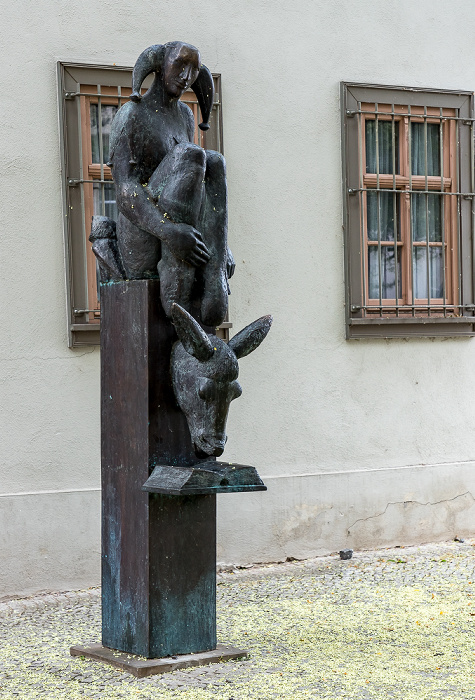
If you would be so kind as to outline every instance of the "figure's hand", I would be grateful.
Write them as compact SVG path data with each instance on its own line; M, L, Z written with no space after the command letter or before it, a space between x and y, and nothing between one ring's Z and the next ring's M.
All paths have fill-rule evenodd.
M231 251L228 246L227 251L227 267L226 265L228 279L232 277L235 271L235 261Z
M175 224L167 237L165 242L176 257L196 267L206 264L210 258L210 254L202 238L201 233L191 226L186 224Z

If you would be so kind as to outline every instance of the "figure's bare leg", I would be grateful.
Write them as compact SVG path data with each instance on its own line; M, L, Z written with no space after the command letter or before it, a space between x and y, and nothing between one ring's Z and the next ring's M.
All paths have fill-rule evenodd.
M198 229L198 221L203 202L204 190L203 184L206 159L203 149L190 143L180 143L164 158L151 177L147 188L165 216L177 223L185 223ZM189 311L190 296L196 273L195 267L175 257L166 244L162 243L162 255L158 267L160 279L162 304L167 315L170 315L171 304L176 302Z
M154 277L157 273L157 264L160 259L160 255L161 245L160 240L149 233L139 228L127 219L123 214L119 212L117 223L117 243L126 273L127 279L141 279Z
M201 303L201 319L204 324L215 327L225 320L228 304L228 289L226 268L227 262L227 193L225 163L223 156L215 151L206 151L205 196L204 204L198 227L211 256L203 271L204 291Z

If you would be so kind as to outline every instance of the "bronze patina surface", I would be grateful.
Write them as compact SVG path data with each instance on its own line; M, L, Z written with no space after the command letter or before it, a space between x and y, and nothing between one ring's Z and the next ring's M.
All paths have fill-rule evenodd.
M242 393L238 378L238 360L254 351L267 335L273 318L265 316L245 327L227 343L214 334L215 327L226 319L230 279L235 264L227 245L227 195L225 165L222 155L193 144L195 124L191 110L179 100L188 87L195 91L203 118L200 128L206 131L213 103L213 81L196 48L181 41L148 47L139 57L134 70L132 98L118 110L111 129L110 160L119 213L117 223L106 217L94 217L90 239L99 264L101 282L102 635L102 645L96 648L94 657L110 662L120 657L120 652L155 659L176 655L207 653L209 659L223 658L216 646L216 493L266 490L254 467L216 462L226 443L226 422L231 401ZM142 96L140 87L148 74L155 74L151 88ZM162 661L139 667L171 670L175 665Z

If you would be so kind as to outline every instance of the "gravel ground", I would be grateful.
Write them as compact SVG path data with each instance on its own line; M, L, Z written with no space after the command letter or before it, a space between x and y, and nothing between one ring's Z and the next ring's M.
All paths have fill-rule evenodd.
M347 562L335 556L241 570L218 574L218 641L250 650L250 660L223 663L141 679L96 662L69 657L69 646L95 642L100 640L100 603L98 589L0 603L0 698L112 699L121 698L201 700L339 699L364 700L475 700L475 539L459 542L357 553Z

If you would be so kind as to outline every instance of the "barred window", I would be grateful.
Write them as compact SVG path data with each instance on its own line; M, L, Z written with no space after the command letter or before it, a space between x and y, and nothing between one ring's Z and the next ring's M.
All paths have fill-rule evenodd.
M346 281L347 285L347 338L454 335L474 335L472 221L473 95L469 92L454 92L358 85L346 83L342 86L344 168Z
M117 220L117 208L111 170L108 165L110 129L115 113L128 100L131 93L132 68L110 66L91 66L68 63L58 63L58 75L62 161L68 328L69 346L99 345L100 317L100 294L96 261L89 239L92 215L104 215ZM200 131L197 126L200 121L196 96L190 89L181 98L192 109L195 119L195 142L203 147L223 152L220 75L213 75L215 86L215 100L209 122L211 128L206 132ZM225 338L231 324L227 322L221 325L218 334ZM150 75L144 82L142 93L146 92L153 79Z

